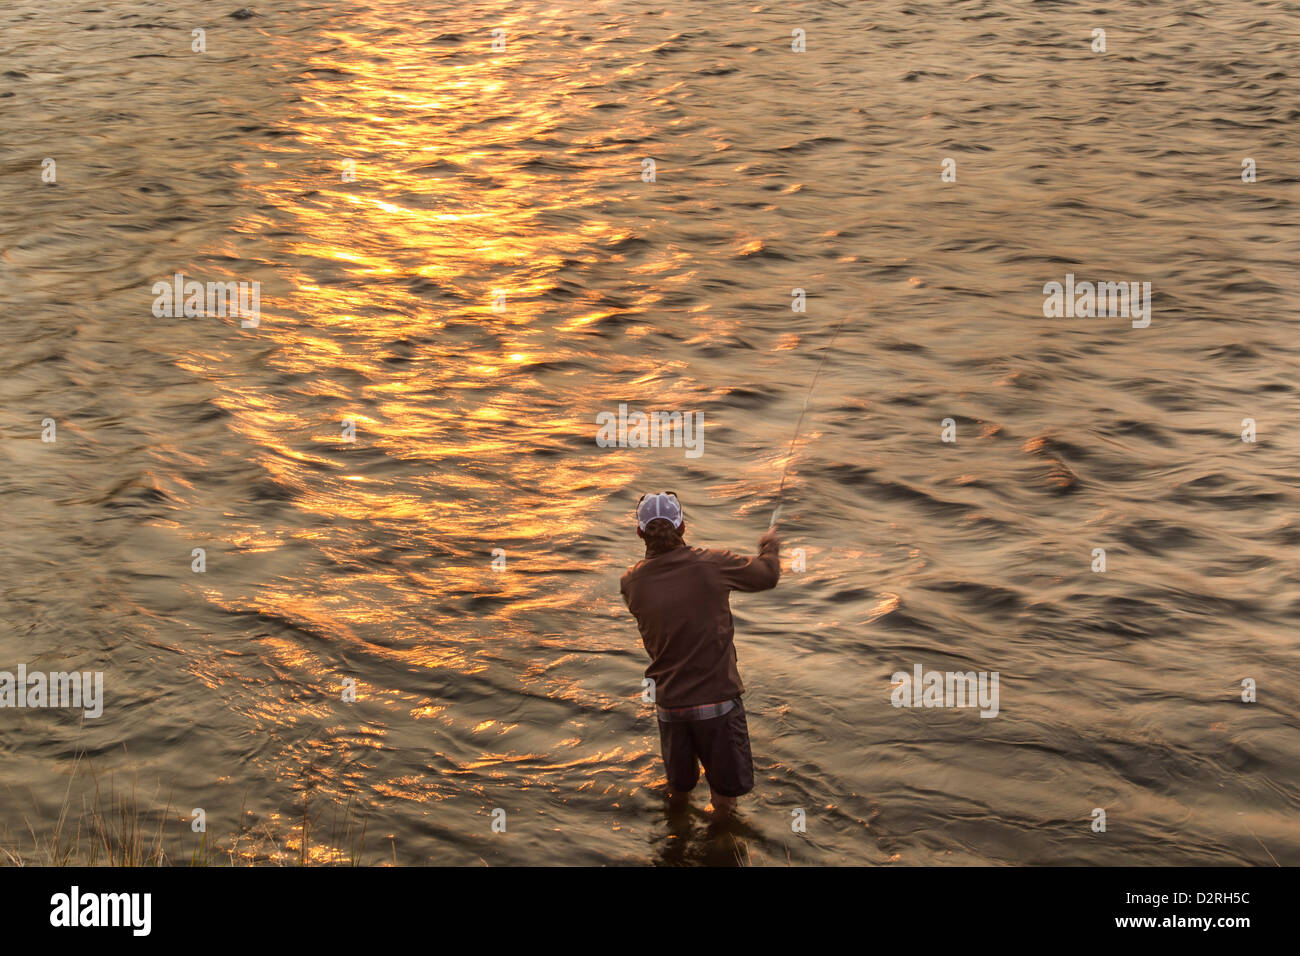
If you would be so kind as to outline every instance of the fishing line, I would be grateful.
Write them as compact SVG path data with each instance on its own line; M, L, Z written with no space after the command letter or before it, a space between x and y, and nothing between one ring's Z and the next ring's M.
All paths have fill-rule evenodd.
M824 350L823 356L810 385L796 427L790 446L790 450L782 474L777 497L777 504L772 517L769 529L776 526L781 512L781 504L787 473L790 465L793 460L794 448L815 387L836 339L847 315L838 321L831 338Z

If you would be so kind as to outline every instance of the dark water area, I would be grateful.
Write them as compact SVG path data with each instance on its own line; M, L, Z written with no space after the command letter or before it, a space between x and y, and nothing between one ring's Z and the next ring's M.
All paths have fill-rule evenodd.
M103 671L105 713L0 708L0 845L19 857L111 786L182 822L204 807L210 836L246 862L300 858L303 806L366 820L365 862L411 864L1300 864L1300 571L1297 294L1300 253L1300 3L692 3L672 12L653 2L258 2L242 20L234 3L13 1L0 14L0 300L10 333L0 359L0 669ZM641 556L631 514L641 492L673 489L685 503L691 543L751 551L768 522L787 463L780 587L732 600L758 785L729 829L711 832L704 812L666 816L654 708L641 699L645 657L617 580ZM914 668L1000 674L1000 711L892 707L893 675ZM703 415L703 449L598 447L596 417L620 406ZM154 284L178 274L203 282L260 282L259 324L228 315L156 316ZM1044 317L1045 283L1150 282L1150 319ZM844 318L793 451L790 438L833 328ZM342 852L319 841L304 855L328 863Z

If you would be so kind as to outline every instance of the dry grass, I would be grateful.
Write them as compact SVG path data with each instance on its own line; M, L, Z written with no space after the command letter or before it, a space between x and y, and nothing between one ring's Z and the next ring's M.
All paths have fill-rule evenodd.
M23 816L25 832L15 840L0 838L0 865L146 867L152 866L331 865L363 865L367 822L359 817L353 800L313 807L310 791L304 789L300 816L287 832L272 819L253 825L246 807L241 807L239 830L223 840L212 841L206 831L193 832L190 815L172 806L170 796L161 807L156 799L141 800L133 783L128 791L120 791L111 777L105 787L92 775L93 791L84 794L79 812L74 815L71 796L81 760L78 754L57 819L47 824Z
M778 865L792 866L788 846L784 847L787 855L783 864L779 861L771 862L759 851L753 848L748 841L730 835L737 867L744 867Z

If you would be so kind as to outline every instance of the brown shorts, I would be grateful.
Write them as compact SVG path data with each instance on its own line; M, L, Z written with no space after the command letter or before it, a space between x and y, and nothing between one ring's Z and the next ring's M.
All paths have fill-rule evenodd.
M734 707L725 715L703 720L658 720L664 765L670 790L677 793L687 793L698 783L701 763L711 789L721 796L738 797L750 792L754 786L753 767L745 711L738 698Z

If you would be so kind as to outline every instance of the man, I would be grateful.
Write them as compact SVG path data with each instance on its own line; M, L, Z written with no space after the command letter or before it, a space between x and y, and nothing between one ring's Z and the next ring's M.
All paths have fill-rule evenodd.
M673 492L643 496L637 507L638 536L646 542L646 558L628 570L621 580L621 595L636 620L651 663L644 673L652 680L670 800L680 806L698 781L701 762L710 788L714 818L721 822L730 816L738 798L754 788L753 768L742 696L744 689L738 672L729 594L733 590L752 592L773 588L780 578L779 537L771 528L759 540L759 556L749 558L727 551L688 547L683 540L685 525L682 507Z

